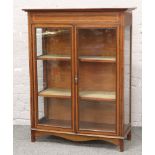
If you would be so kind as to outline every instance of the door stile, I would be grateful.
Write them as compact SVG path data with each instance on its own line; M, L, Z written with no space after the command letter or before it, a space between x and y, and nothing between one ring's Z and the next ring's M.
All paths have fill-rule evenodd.
M120 45L119 35L120 31L120 27L118 24L117 29L117 33L116 31L117 35L116 42L117 43L116 54L116 134L119 135L119 133L120 123L121 123L119 118L120 114L120 100L121 102L120 97L120 69L121 71L120 66L120 48L119 43Z
M71 84L71 90L72 104L72 108L71 110L72 116L71 120L72 118L72 128L74 133L76 130L76 118L75 114L76 104L76 99L75 86L74 82L75 74L75 35L74 26L72 26L72 44L71 59L71 67L72 65L71 70L71 81L72 79Z
M75 55L74 64L75 69L74 76L75 93L75 132L77 133L79 129L79 117L78 119L79 115L79 111L78 100L78 79L79 81L78 77L79 79L78 68L78 59L77 46L78 48L77 43L77 29L75 25L74 27L74 51Z
M29 12L28 14L28 33L29 49L29 65L30 81L30 110L31 124L31 128L34 128L35 126L35 118L34 109L35 111L34 102L34 94L33 96L34 90L34 84L33 69L33 45L32 41L33 39L33 35L32 30L33 32L31 21L31 16Z
M37 126L38 122L38 90L37 92L38 88L37 73L37 69L36 54L35 50L36 48L36 39L35 35L36 36L35 28L34 24L32 27L32 31L33 41L32 40L33 44L33 49L32 53L33 57L33 67L34 81L34 109L35 109L34 113L35 123L35 127Z

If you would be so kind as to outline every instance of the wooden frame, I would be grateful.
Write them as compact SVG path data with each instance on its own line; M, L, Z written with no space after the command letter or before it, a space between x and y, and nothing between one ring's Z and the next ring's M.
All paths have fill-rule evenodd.
M83 24L81 25L79 24L75 26L76 30L76 35L77 37L75 38L79 37L78 36L77 30L82 28L83 29L97 29L95 28L101 29L108 28L112 28L116 29L116 36L117 40L116 45L117 43L116 51L117 55L116 56L116 69L117 67L116 75L117 73L116 84L116 109L118 109L116 112L116 132L104 132L93 130L95 131L91 130L92 131L88 130L84 130L80 131L79 128L79 104L78 100L79 96L79 89L77 92L77 98L76 107L78 107L76 111L76 115L77 129L78 132L84 134L95 134L99 135L101 134L115 136L119 134L118 131L119 131L118 127L119 129L119 122L118 115L119 111L118 110L120 109L118 108L119 98L117 96L119 96L119 89L118 90L117 88L119 88L119 74L118 75L119 71L119 53L118 55L119 47L119 25L113 24L93 24L89 25L87 24ZM78 54L77 50L75 51L76 55L76 60L78 60ZM78 70L79 70L78 63L78 61L76 62L77 66L77 70ZM78 43L77 39L76 40L76 43ZM79 74L78 71L77 71L77 75ZM77 49L78 49L77 45L76 48ZM77 89L79 88L77 85ZM97 98L96 100L98 100Z
M34 67L35 65L34 69L33 74L34 72L34 89L35 99L34 101L35 109L38 109L38 93L37 89L38 91L37 85L38 87L37 80L37 64L35 60L37 59L36 50L36 44L35 35L36 37L35 29L38 28L43 28L47 27L56 28L66 28L70 29L71 32L74 30L73 29L72 25L68 25L54 24L33 24L32 29L33 32L32 33L34 42L33 43L34 47L33 45L33 53ZM35 110L35 127L38 128L60 130L64 130L70 132L74 131L74 109L73 111L74 107L74 98L75 98L74 96L75 92L74 94L74 89L70 89L72 90L71 94L72 102L72 108L71 113L72 111L72 117L71 122L72 124L71 129L64 128L58 127L54 127L47 125L43 125L38 123L38 110ZM71 79L73 79L74 72L73 63L71 65ZM72 41L72 45L71 58L72 59L74 53L72 52L73 50L73 37L72 32L71 34ZM73 87L74 83L74 81L71 81L71 87Z
M120 146L120 151L124 150L124 140L126 136L129 141L131 138L131 75L132 71L131 67L132 61L131 49L132 45L130 44L130 102L129 110L130 116L128 127L124 128L124 75L124 41L125 37L124 34L126 25L132 27L132 19L131 12L129 12L135 8L108 8L106 9L42 9L24 9L24 11L28 12L28 21L29 43L29 57L30 79L30 88L31 116L31 140L35 141L37 137L45 135L53 135L58 136L75 141L99 140L103 140L108 141L116 145ZM116 132L104 132L96 130L79 130L79 105L78 100L79 96L78 94L79 90L78 81L79 70L78 63L78 52L77 50L78 46L77 33L79 28L116 28L116 42L117 46L116 55L116 59L110 58L102 58L94 59L90 57L79 57L80 61L87 62L102 62L106 63L110 62L116 64L116 125ZM54 60L65 61L71 61L71 95L70 97L72 102L71 111L71 128L54 127L54 126L43 124L38 124L38 101L37 80L37 71L36 60L49 60L56 61ZM71 33L71 60L69 57L45 56L36 57L36 46L35 29L36 27L43 28L43 27L64 28L69 28ZM131 29L130 32L130 42L132 42ZM42 95L43 91L39 94Z

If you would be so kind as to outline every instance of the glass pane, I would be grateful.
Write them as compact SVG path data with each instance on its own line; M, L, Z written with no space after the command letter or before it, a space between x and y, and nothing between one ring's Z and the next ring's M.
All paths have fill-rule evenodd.
M116 28L100 28L96 29L94 28L92 29L78 29L78 39L79 73L79 108L80 106L79 115L79 130L99 130L105 132L115 132L116 126Z
M71 29L51 28L36 28L36 37L37 67L38 90L38 114L39 124L43 124L50 125L54 127L58 127L71 128L71 39Z
M115 130L115 124L116 126L115 118L116 112L115 110L116 106L115 102L93 101L89 100L91 101L80 100L80 129L85 130L100 130L106 132L114 132Z
M39 124L45 124L50 125L56 127L70 128L71 126L71 101L70 99L52 98L48 98L38 97L39 111Z
M58 28L36 28L36 39L37 45L36 43L37 52L37 56L44 55L55 56L69 56L70 58L71 46L71 31L70 29Z
M88 56L92 58L110 58L108 57L115 59L116 53L116 30L111 28L108 28L104 29L79 29L78 32L78 38L79 36L78 43L78 48L79 56L82 56L83 59L83 56Z
M125 33L124 48L124 130L126 130L130 122L130 26L126 26L128 27L125 27Z

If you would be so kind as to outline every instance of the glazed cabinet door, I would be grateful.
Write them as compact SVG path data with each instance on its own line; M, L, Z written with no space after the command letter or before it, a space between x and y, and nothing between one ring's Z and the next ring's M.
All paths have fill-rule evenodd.
M72 78L73 74L72 67L72 52L73 46L72 42L73 30L72 26L60 25L35 25L33 29L34 43L33 60L34 58L34 77L35 85L34 83L35 97L35 121L36 127L47 128L59 130L66 130L70 131L73 130L74 122L74 115L72 110L73 106L73 98L74 98L72 86Z
M114 26L94 26L90 27L82 26L76 28L77 42L77 50L78 72L77 70L78 76L78 86L77 90L78 94L78 99L77 104L78 110L77 114L78 120L78 131L81 133L91 133L98 134L102 133L107 134L111 133L112 134L116 134L118 125L117 122L118 119L117 114L117 106L118 100L117 96L119 92L117 90L118 83L117 80L119 76L117 72L118 46L118 27Z

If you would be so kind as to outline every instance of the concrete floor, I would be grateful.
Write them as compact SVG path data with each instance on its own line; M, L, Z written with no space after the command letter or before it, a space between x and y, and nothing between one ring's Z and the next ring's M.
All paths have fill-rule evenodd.
M106 142L100 141L79 142L74 142L52 136L36 139L38 140L34 143L33 144L30 140L30 126L14 126L14 155L123 155L141 155L142 153L142 145L141 147L142 140L142 136L141 138L142 133L142 129L140 128L133 128L132 133L132 140L130 141L125 140L125 150L123 153L119 152L119 149L114 145Z

